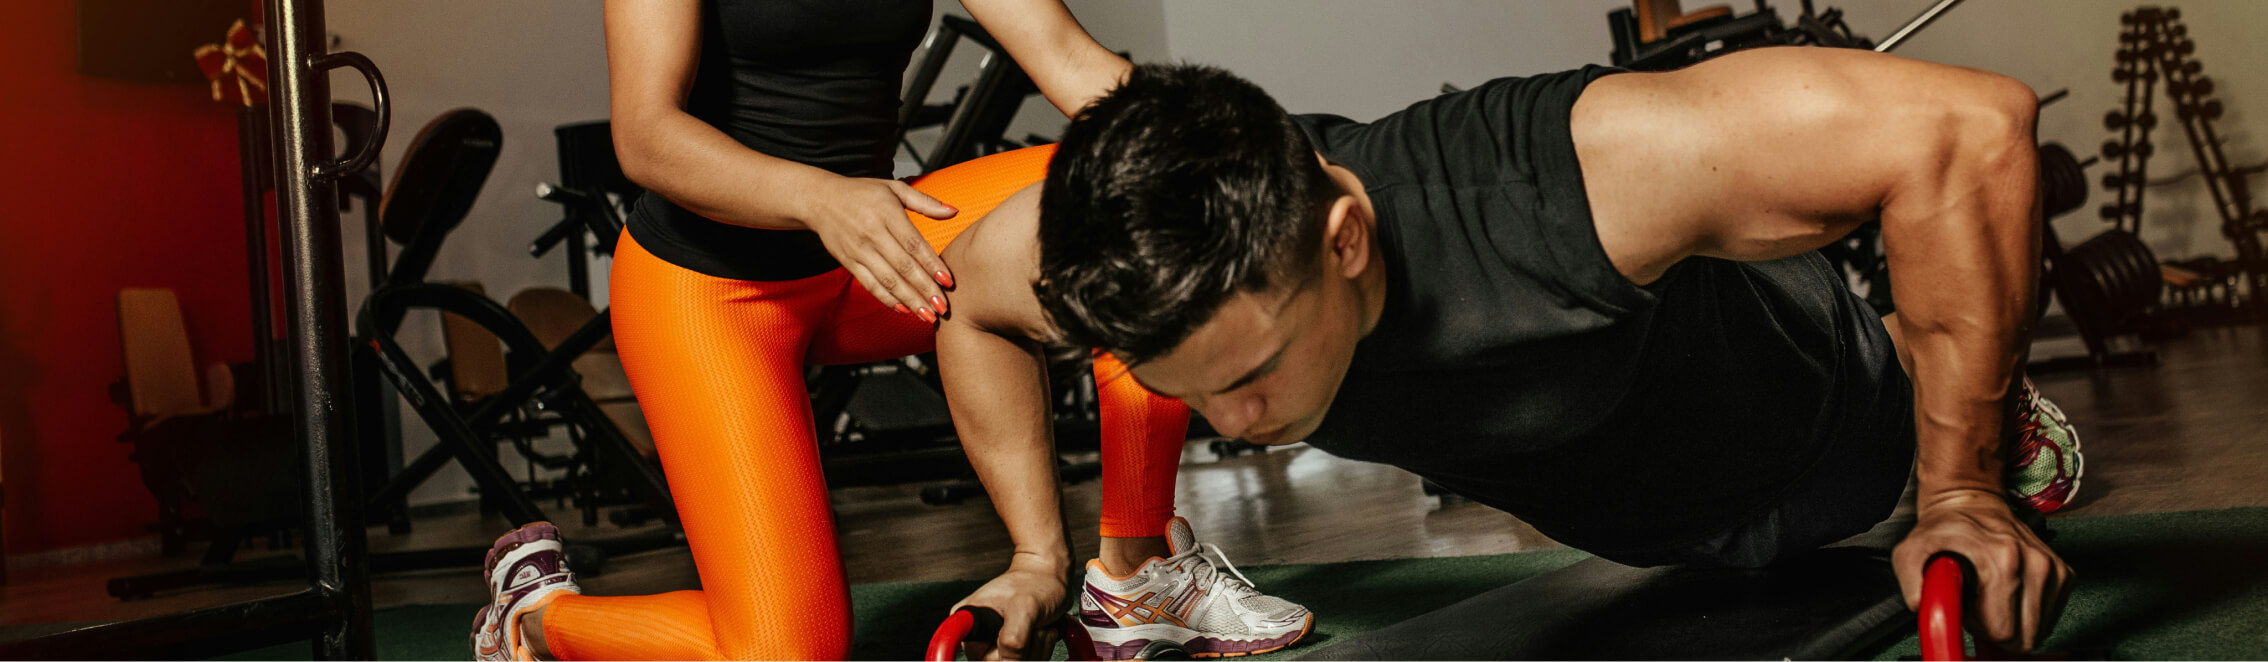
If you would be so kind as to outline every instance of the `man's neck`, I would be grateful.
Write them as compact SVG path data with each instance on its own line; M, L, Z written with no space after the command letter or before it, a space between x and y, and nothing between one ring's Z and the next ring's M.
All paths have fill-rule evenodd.
M1359 217L1351 220L1362 223L1370 242L1368 264L1354 283L1362 312L1360 334L1365 337L1375 328L1382 316L1387 288L1385 256L1379 241L1379 220L1366 187L1358 175L1348 168L1326 161L1324 169L1344 194L1351 195L1357 201L1356 210Z

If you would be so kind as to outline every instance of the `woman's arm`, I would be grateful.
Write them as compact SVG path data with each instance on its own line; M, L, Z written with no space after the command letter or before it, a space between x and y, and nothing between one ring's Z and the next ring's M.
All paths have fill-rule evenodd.
M1067 116L1075 116L1077 112L1121 83L1133 65L1099 44L1077 21L1060 0L963 0L964 7L1005 47L1049 101Z
M608 0L604 8L614 143L621 166L629 179L685 208L713 220L756 228L814 230L837 259L884 304L943 309L941 283L950 283L945 266L900 211L909 209L934 218L950 218L956 210L897 181L843 177L822 169L756 152L684 110L701 55L701 14L698 0Z

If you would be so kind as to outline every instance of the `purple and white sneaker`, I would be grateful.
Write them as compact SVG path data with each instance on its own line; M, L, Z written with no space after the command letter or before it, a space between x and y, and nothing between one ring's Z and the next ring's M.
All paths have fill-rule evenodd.
M484 662L501 662L536 659L520 631L520 617L526 612L547 602L555 594L581 592L565 563L564 546L556 526L546 522L532 522L497 539L484 560L484 577L493 599L476 613L471 638L475 659Z
M1259 592L1222 554L1217 546L1197 543L1186 520L1176 516L1168 526L1169 559L1151 558L1130 577L1112 577L1097 560L1088 562L1080 603L1080 620L1093 641L1100 660L1146 660L1172 651L1193 658L1233 657L1282 650L1312 631L1314 615L1302 606Z

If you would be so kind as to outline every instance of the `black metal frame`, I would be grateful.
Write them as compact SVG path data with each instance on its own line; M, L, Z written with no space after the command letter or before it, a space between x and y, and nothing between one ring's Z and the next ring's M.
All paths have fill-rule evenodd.
M488 298L455 286L424 283L408 283L385 286L368 296L358 317L359 336L371 343L380 369L439 438L437 443L365 500L376 509L399 502L408 491L453 460L463 467L516 525L545 519L544 512L484 447L492 436L484 432L506 424L506 417L532 403L573 423L612 471L630 472L628 485L675 532L679 525L665 481L656 466L642 455L581 388L571 363L611 333L610 313L603 311L554 348L547 349L514 315ZM504 390L461 410L417 370L415 362L395 339L393 331L408 312L419 309L438 310L462 316L495 335L504 344L511 381Z
M894 143L906 146L905 133L910 130L943 122L943 133L927 155L914 154L921 162L922 174L991 153L1028 145L1002 137L1027 96L1039 90L1001 45L977 21L948 13L925 39L925 52L905 93ZM941 106L923 104L959 41L965 38L988 50L975 80L954 103ZM936 118L940 112L949 113L941 120Z
M384 137L390 106L380 72L367 58L353 52L323 53L324 20L320 0L266 0L274 122L272 128L279 213L283 227L290 331L288 352L293 365L295 421L301 445L306 497L308 587L284 595L164 616L80 627L36 638L0 643L0 658L167 658L208 655L312 638L311 656L318 659L374 658L375 654L363 524L352 486L353 457L348 452L353 412L348 408L344 308L335 180L369 165ZM315 161L331 154L329 69L353 67L369 80L380 120L373 141L344 161Z
M588 258L594 254L611 255L625 223L615 205L615 198L631 205L645 191L622 172L613 148L610 121L603 120L559 125L554 128L561 177L558 184L540 183L536 191L537 197L564 206L565 216L530 244L530 255L540 258L564 242L567 248L570 291L589 302L591 298Z

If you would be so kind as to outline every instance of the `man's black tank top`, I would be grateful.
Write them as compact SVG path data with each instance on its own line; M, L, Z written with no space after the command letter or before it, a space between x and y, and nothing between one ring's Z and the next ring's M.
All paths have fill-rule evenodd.
M1399 465L1484 504L1507 510L1563 543L1596 552L1662 548L1720 532L1769 507L1837 444L1885 442L1904 428L1855 423L1896 419L1908 404L1885 376L1899 367L1882 325L1816 253L1762 264L1689 257L1648 287L1635 286L1614 268L1597 239L1569 127L1570 110L1585 85L1616 70L1591 67L1553 75L1501 79L1464 92L1436 97L1369 124L1316 114L1297 118L1326 158L1355 172L1375 206L1388 284L1382 320L1359 344L1349 373L1311 444L1340 456ZM1901 484L1906 467L1890 468Z
M852 177L889 178L892 174L903 72L928 25L932 8L930 0L707 0L702 3L701 52L685 110L755 151ZM668 262L712 276L745 280L790 280L820 274L839 266L813 232L754 229L708 219L655 195L643 195L625 224L641 246Z

